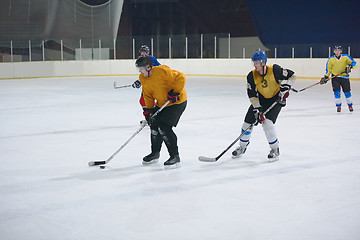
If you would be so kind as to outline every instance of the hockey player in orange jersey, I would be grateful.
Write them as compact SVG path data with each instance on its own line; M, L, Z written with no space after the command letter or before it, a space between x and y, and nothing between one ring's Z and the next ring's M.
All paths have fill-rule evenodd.
M187 104L187 96L185 88L186 79L184 74L178 71L171 69L167 65L153 66L153 61L149 56L143 55L138 58L136 62L136 67L140 70L139 79L142 85L142 90L147 112L145 115L151 130L151 153L143 158L143 164L145 165L155 163L159 160L162 143L164 142L168 150L170 157L164 164L165 168L175 168L180 166L180 160L177 142L177 137L173 130L177 125L181 116L185 109ZM151 119L151 115L155 112L169 100L171 102L157 115L155 119ZM156 104L154 107L154 100L156 100Z

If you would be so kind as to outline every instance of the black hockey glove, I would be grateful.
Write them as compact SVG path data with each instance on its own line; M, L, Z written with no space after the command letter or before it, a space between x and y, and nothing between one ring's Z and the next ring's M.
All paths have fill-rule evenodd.
M263 110L262 107L258 107L260 108L254 108L253 111L255 117L255 121L254 125L257 126L259 122L261 125L262 123L263 122L265 118L263 114Z
M168 94L167 98L171 103L175 103L175 102L179 101L180 97L179 98L180 94L181 93L175 93L174 94L173 89L169 91Z
M279 103L280 104L284 106L286 105L286 99L289 95L291 87L289 84L284 84L280 86L279 97L278 101Z
M140 88L141 86L141 82L138 80L136 80L132 85L133 88Z
M351 69L354 67L352 65L348 65L345 70L345 71L347 74L351 72Z
M326 83L327 83L328 79L329 81L328 76L323 76L325 77L321 78L320 83L322 85Z
M144 115L147 122L149 126L153 125L156 121L156 117L153 116L158 109L159 109L156 105L155 107L150 109L146 108L144 109L143 114Z
M147 122L149 121L150 116L150 112L147 108L143 108L143 114Z

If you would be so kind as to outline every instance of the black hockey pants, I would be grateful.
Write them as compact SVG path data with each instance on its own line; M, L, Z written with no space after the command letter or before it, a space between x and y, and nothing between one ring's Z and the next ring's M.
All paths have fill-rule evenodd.
M172 128L176 126L182 114L186 107L187 103L186 101L177 105L173 105L164 109L159 115L156 119L155 123L151 125L151 152L160 152L162 143L164 141L167 148L170 156L174 156L179 155L177 141L177 137Z

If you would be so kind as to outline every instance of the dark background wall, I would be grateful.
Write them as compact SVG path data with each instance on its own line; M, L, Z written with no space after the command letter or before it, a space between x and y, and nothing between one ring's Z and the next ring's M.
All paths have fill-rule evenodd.
M248 6L246 0L225 0L221 1L217 0L124 0L123 12L120 23L119 36L130 35L136 36L143 35L168 35L191 34L224 33L231 33L232 36L257 36L256 32L252 22Z
M276 47L280 56L290 56L289 48L293 47L298 50L296 57L309 57L309 51L304 51L310 47L314 47L313 57L322 56L327 53L329 46L340 45L344 47L344 51L347 52L347 47L351 45L351 55L360 57L360 0L334 0L320 1L322 0L302 1L297 0L291 1L278 0L266 1L253 1L249 0L249 8L257 34L265 46L272 50Z
M123 10L118 36L133 36L195 34L220 33L230 33L232 37L258 36L264 45L271 50L269 54L273 55L276 47L278 57L291 57L291 49L295 47L295 57L309 57L309 47L313 48L313 57L328 56L329 46L342 45L347 52L347 47L351 45L351 56L360 57L360 0L301 0L221 0L124 0Z

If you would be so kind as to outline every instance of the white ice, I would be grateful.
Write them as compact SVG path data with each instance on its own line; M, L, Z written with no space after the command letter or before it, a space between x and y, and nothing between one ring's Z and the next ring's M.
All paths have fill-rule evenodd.
M240 159L231 159L231 152L234 147L215 163L204 163L197 160L198 156L216 157L239 135L244 116L250 103L246 95L245 78L187 77L188 106L175 130L178 136L181 161L181 169L163 170L163 162L167 160L168 154L164 145L158 163L152 166L142 166L142 157L150 153L149 130L148 126L139 134L103 169L88 166L89 161L108 159L134 132L140 128L139 121L143 119L141 108L138 102L141 90L131 88L113 89L115 79L119 84L131 84L136 77L91 77L87 78L68 78L1 80L0 86L0 239L8 240L87 239L182 239L303 240L360 240L360 117L360 82L351 82L355 112L349 113L342 95L343 109L341 113L336 112L330 83L308 89L300 93L291 93L288 103L279 115L276 127L280 143L280 161L273 163L266 162L269 149L261 126L255 127L247 153ZM317 82L315 80L298 80L294 88L299 89Z

